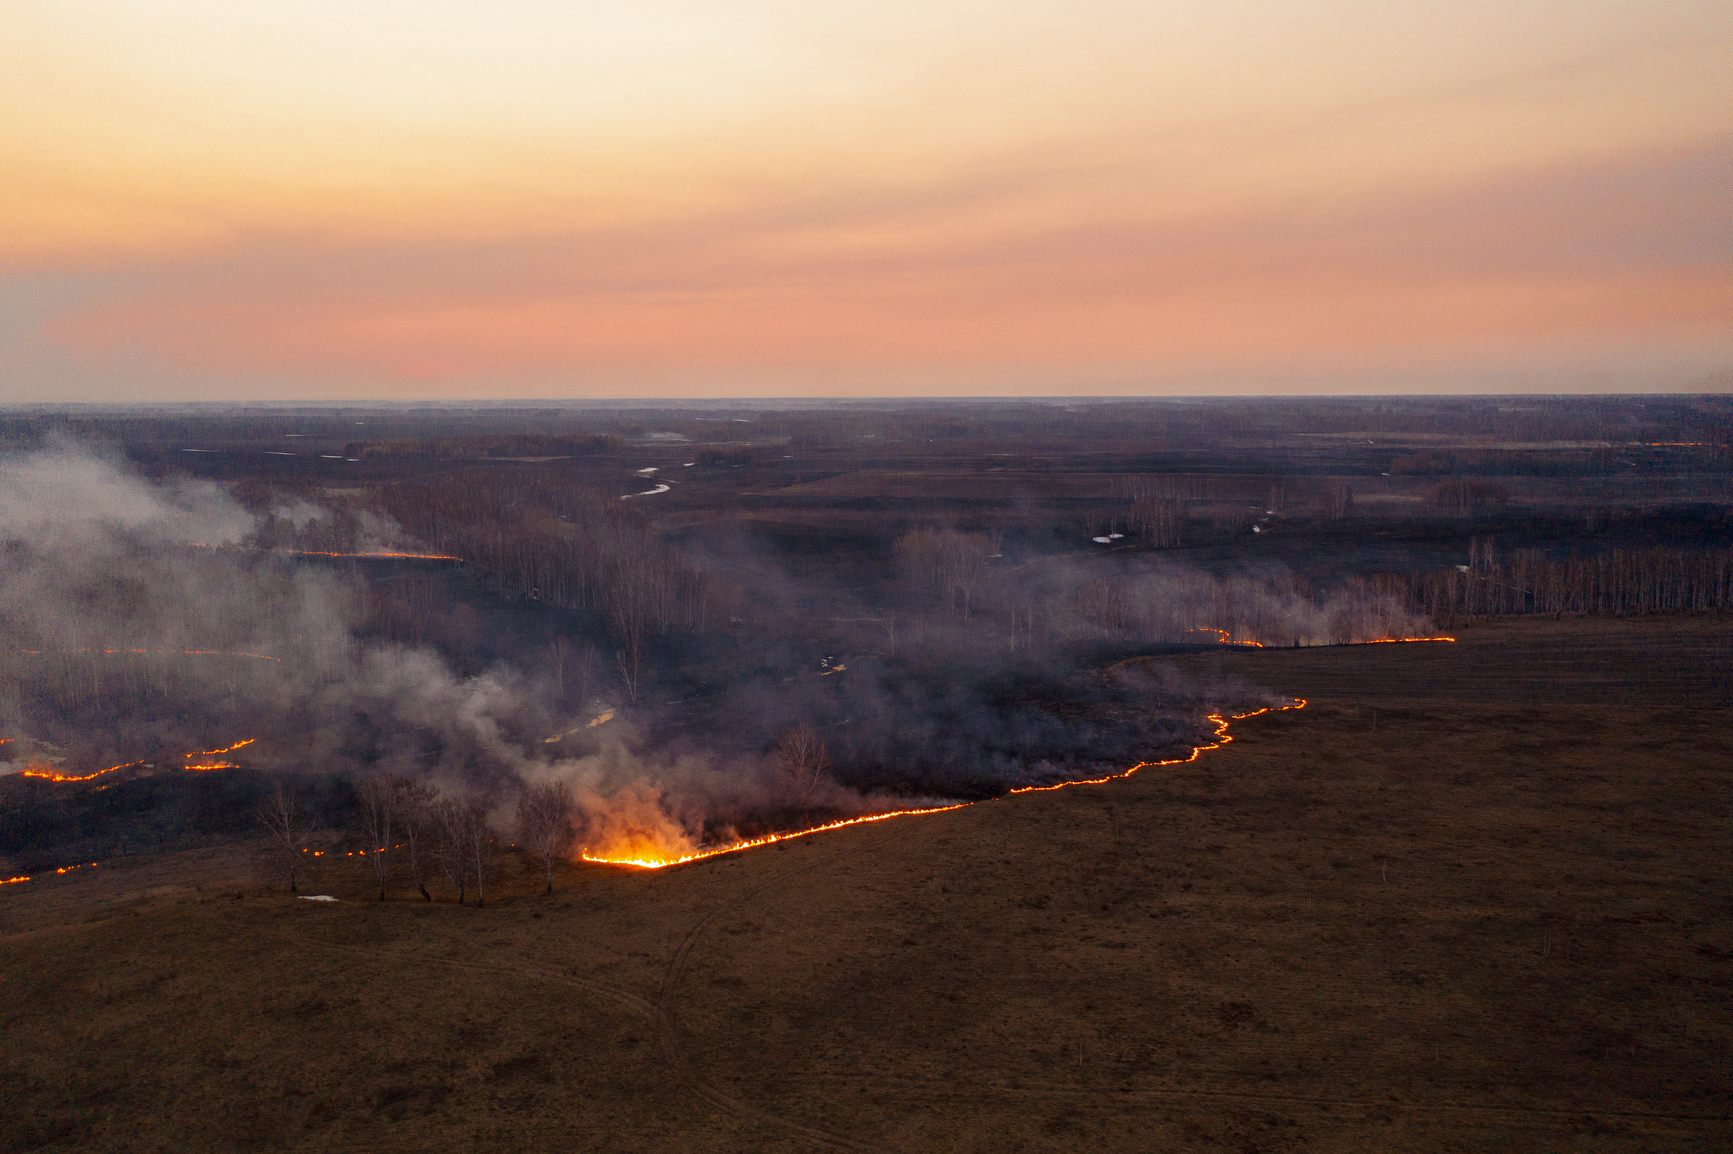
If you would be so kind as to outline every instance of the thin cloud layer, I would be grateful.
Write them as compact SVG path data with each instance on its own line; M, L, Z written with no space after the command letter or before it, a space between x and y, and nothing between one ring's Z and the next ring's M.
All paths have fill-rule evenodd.
M1254 1L1184 15L1103 0L1075 10L965 3L856 10L679 0L612 11L523 2L479 15L461 6L312 5L244 11L197 3L153 14L93 0L27 7L0 56L0 97L11 114L0 243L1 399L127 395L318 395L341 389L388 395L660 390L764 391L765 376L859 392L900 378L946 388L987 380L1057 391L1142 380L1578 363L1616 349L1631 366L1729 362L1728 184L1733 32L1719 7L1694 2L1641 12L1617 4L1413 11L1355 2L1305 12Z

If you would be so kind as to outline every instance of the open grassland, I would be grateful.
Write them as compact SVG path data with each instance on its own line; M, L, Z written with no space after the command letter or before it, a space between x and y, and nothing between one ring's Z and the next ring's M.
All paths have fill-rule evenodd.
M1733 1145L1733 882L1729 875L1733 620L1711 616L1637 621L1519 622L1469 628L1460 645L1214 653L1185 660L1247 676L1312 704L1236 723L1233 744L1186 766L832 833L653 873L569 866L551 898L516 860L487 908L414 900L370 901L360 863L334 863L316 884L343 902L309 903L259 889L238 850L135 860L0 890L0 1051L6 1088L1 1144L15 1150L955 1150L1721 1150Z

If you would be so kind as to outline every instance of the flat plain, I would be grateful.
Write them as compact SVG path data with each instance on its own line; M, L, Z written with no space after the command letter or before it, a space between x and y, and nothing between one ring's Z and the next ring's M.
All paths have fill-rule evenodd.
M515 859L485 909L397 894L374 902L358 862L330 866L314 885L339 902L303 902L254 881L243 846L113 862L0 889L0 1033L6 1150L1081 1150L1719 1150L1733 1145L1733 805L1733 615L1499 623L1462 627L1458 643L1214 652L1174 659L1197 670L1236 673L1307 705L1234 722L1226 747L1110 783L1010 797L938 815L891 819L649 873L574 864L558 872L553 896Z

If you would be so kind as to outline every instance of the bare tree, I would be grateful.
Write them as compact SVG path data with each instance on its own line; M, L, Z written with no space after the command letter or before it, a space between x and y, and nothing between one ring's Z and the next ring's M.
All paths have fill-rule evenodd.
M497 863L499 848L494 832L489 825L485 808L480 803L470 802L465 808L465 833L469 858L476 882L479 908L485 904L485 883L492 874Z
M830 779L831 762L823 739L813 727L801 722L778 737L773 753L773 760L779 781L786 791L806 807Z
M887 640L887 651L894 654L897 646L897 610L893 607L887 607L878 623L885 629Z
M577 661L577 669L579 684L580 705L588 705L597 665L597 651L594 643L586 641L580 650Z
M1348 483L1344 481L1331 484L1327 494L1330 517L1335 520L1344 520L1352 514L1354 503L1352 490Z
M403 834L408 868L412 881L425 900L433 900L425 884L424 867L426 854L431 845L436 826L433 810L438 792L430 785L399 776L392 781L399 794L396 804L399 828Z
M469 835L470 809L454 798L441 798L431 808L433 822L437 830L437 847L435 857L447 879L458 891L459 905L464 902L471 873L470 840Z
M617 669L628 691L630 701L635 704L638 696L641 652L638 646L634 645L627 650L616 651L615 657Z
M391 838L398 821L396 813L400 797L400 790L396 782L382 774L371 774L362 778L356 787L363 832L368 844L363 853L372 868L379 886L379 900L384 901L389 877Z
M564 637L555 637L548 642L547 649L550 664L555 680L558 695L563 699L565 691L565 667L571 644L569 639Z
M286 877L291 893L298 893L297 875L306 869L309 840L316 826L316 820L303 810L294 785L280 780L257 814L257 819L266 831L265 858L275 877Z
M516 814L517 837L544 863L548 894L553 893L552 878L554 866L570 850L574 837L572 821L574 804L570 789L562 783L549 782L525 787L519 797Z

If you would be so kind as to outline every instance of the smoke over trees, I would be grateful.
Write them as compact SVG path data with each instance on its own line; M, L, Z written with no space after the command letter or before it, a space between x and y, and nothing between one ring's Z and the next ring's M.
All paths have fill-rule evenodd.
M778 780L790 798L803 808L809 807L831 783L832 761L822 736L809 724L800 723L785 731L778 739L774 747L773 758Z
M220 747L249 736L248 766L279 772L329 766L357 775L361 834L382 895L401 860L416 891L431 899L424 868L444 874L461 901L484 899L498 841L486 822L526 782L565 782L588 844L685 845L812 807L840 813L899 807L907 794L973 796L1183 748L1201 724L1195 710L1155 706L1148 687L1072 682L1068 646L1214 643L1221 636L1283 644L1360 640L1421 629L1405 590L1351 582L1320 593L1277 572L1220 577L1152 555L1006 557L1003 525L910 524L878 545L884 579L867 587L811 575L795 580L754 556L720 558L656 536L632 506L569 477L489 467L382 487L362 498L305 490L248 493L251 511L210 482L147 482L114 463L64 448L8 465L19 500L0 495L8 573L0 598L10 633L0 660L0 704L9 725L76 748L69 755L99 765ZM1177 544L1186 500L1234 506L1227 488L1192 483L1119 492L1109 523ZM318 543L460 557L463 561L360 561L274 553ZM819 666L813 645L842 634L849 659ZM838 620L869 623L870 639L849 641ZM1093 709L1142 720L1102 720Z

